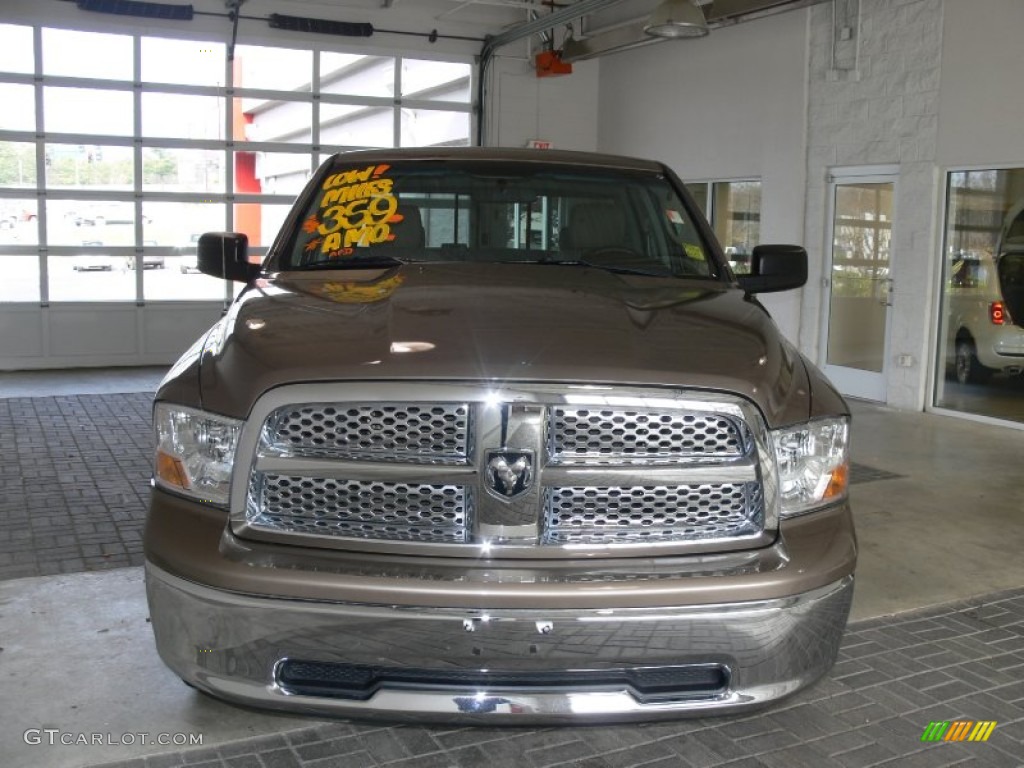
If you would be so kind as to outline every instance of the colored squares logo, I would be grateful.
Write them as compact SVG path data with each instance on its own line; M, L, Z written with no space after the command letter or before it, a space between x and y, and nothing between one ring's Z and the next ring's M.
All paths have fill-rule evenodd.
M997 725L997 721L933 721L925 728L920 741L931 742L945 741L954 742L972 741L979 742L987 741Z

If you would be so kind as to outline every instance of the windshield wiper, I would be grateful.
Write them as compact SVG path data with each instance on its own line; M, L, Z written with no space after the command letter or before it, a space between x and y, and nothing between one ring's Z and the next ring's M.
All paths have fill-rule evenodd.
M410 262L410 260L404 260L389 256L348 259L338 259L308 263L294 267L297 271L314 270L377 269L397 267Z
M542 260L523 262L508 262L511 263L525 263L542 265L563 266L581 266L590 267L617 274L659 277L673 277L678 276L670 272L655 272L628 267L597 263L581 259L573 260Z

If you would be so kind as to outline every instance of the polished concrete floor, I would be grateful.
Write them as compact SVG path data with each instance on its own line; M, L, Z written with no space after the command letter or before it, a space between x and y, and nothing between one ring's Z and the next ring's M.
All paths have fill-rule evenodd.
M454 729L395 727L307 719L249 711L214 701L183 686L155 657L147 617L137 543L146 468L133 458L146 442L146 395L159 379L161 371L143 368L122 377L97 374L75 386L76 374L0 374L0 441L9 466L14 454L38 453L5 476L0 510L7 533L28 532L0 540L0 766L180 766L500 766L711 766L1024 765L1024 536L1024 486L1021 482L1024 432L941 416L901 412L854 402L852 497L861 549L853 619L837 668L817 686L761 715L600 729ZM919 738L930 720L994 720L1000 723L986 744L927 744ZM42 494L47 497L47 513L24 514ZM203 747L192 750L175 742L201 733ZM149 743L159 734L182 734L170 744ZM124 431L114 439L106 435L113 423ZM48 745L46 729L56 731L57 744Z

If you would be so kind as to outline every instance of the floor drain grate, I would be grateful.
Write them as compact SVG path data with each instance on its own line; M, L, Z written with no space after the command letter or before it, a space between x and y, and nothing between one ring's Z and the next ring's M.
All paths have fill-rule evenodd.
M852 462L850 462L850 483L854 484L902 478L906 476L864 465Z

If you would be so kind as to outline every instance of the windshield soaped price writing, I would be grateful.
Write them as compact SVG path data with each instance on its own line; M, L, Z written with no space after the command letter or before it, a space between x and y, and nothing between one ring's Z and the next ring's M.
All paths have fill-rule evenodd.
M392 192L393 181L383 176L390 166L382 164L361 169L332 174L323 182L318 211L305 218L303 229L310 237L304 247L304 252L316 254L316 260L352 256L355 247L364 247L393 240L395 236L391 231L391 224L402 220L397 215L398 203Z

